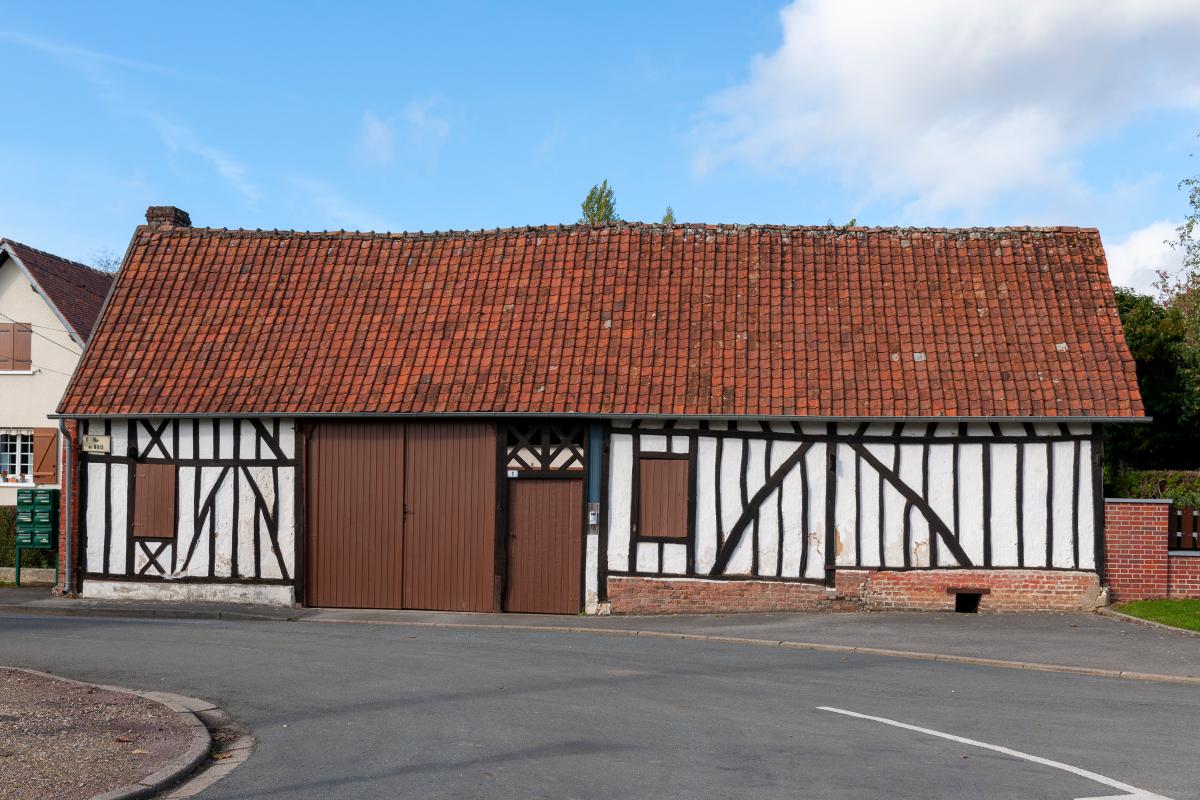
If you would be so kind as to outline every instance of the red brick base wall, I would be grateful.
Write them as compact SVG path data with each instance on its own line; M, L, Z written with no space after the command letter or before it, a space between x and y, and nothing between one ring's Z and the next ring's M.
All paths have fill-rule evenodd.
M1200 557L1194 556L1173 555L1168 557L1168 596L1179 598L1200 598Z
M1169 583L1167 537L1172 509L1170 503L1110 500L1105 502L1105 580L1113 601L1123 601L1167 597Z
M858 610L901 610L954 611L955 596L949 589L985 590L980 603L980 611L1074 611L1093 608L1099 594L1098 576L1092 572L1036 570L933 570L883 571L863 569L838 570L833 589L820 584L746 580L715 580L672 578L609 577L607 594L614 614L729 613L775 611Z

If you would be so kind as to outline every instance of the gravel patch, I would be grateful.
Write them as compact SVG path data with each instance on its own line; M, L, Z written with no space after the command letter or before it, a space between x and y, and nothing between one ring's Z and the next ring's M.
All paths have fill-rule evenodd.
M167 707L135 695L0 667L0 800L84 800L100 793L137 782L183 754L192 741L191 730Z

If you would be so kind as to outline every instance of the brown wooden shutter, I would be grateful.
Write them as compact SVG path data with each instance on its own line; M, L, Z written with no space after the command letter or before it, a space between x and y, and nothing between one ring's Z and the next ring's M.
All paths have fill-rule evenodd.
M11 371L15 369L14 363L14 339L15 323L0 322L0 371Z
M53 428L35 428L33 435L33 472L34 482L38 484L54 484L57 480L57 430Z
M176 488L176 469L173 464L151 463L138 463L135 468L134 487L133 536L147 538L175 538Z
M688 533L688 504L689 468L687 459L673 459L645 457L639 461L639 519L638 536L647 537L687 538Z
M18 370L30 370L32 366L31 358L32 326L26 323L13 323L13 360L14 364L13 369Z

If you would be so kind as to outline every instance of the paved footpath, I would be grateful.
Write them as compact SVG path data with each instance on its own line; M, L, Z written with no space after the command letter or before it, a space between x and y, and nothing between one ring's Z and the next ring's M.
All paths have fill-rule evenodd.
M1200 691L1196 686L707 641L519 630L423 627L410 624L271 624L222 620L139 619L0 613L0 659L9 664L100 682L187 694L219 704L255 732L259 748L242 767L202 796L216 799L533 798L963 798L1068 800L1093 797L1196 798L1200 769L1192 744L1200 717ZM859 630L894 645L953 640L959 631L983 642L991 629L1010 632L1021 620L996 617L914 619L882 616ZM1043 636L1151 636L1159 634L1107 620L1039 618ZM836 624L807 620L804 636L836 635ZM739 623L727 618L686 621L705 630ZM755 619L774 634L792 619ZM924 625L930 630L905 641L897 631ZM843 625L866 624L853 617L838 617Z
M1094 614L1003 614L983 615L916 613L797 614L793 613L695 616L579 617L521 614L467 614L436 612L323 609L284 609L259 606L75 600L47 597L47 589L9 589L0 589L0 611L49 614L80 613L108 616L150 616L164 618L297 621L326 623L347 622L433 626L473 626L571 628L619 631L646 631L891 650L1195 678L1200 679L1200 637L1153 629Z

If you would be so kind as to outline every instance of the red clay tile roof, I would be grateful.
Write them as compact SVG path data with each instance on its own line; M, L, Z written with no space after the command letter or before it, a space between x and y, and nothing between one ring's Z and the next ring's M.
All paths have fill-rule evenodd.
M1131 417L1143 415L1133 363L1123 339L1099 234L1091 229L860 229L620 224L424 234L303 233L139 227L107 312L59 408L64 415L163 413L535 413L539 414L884 417L914 416Z
M70 327L77 340L86 344L98 318L114 278L112 275L8 239L0 239L0 248L7 247L25 267L49 300Z

